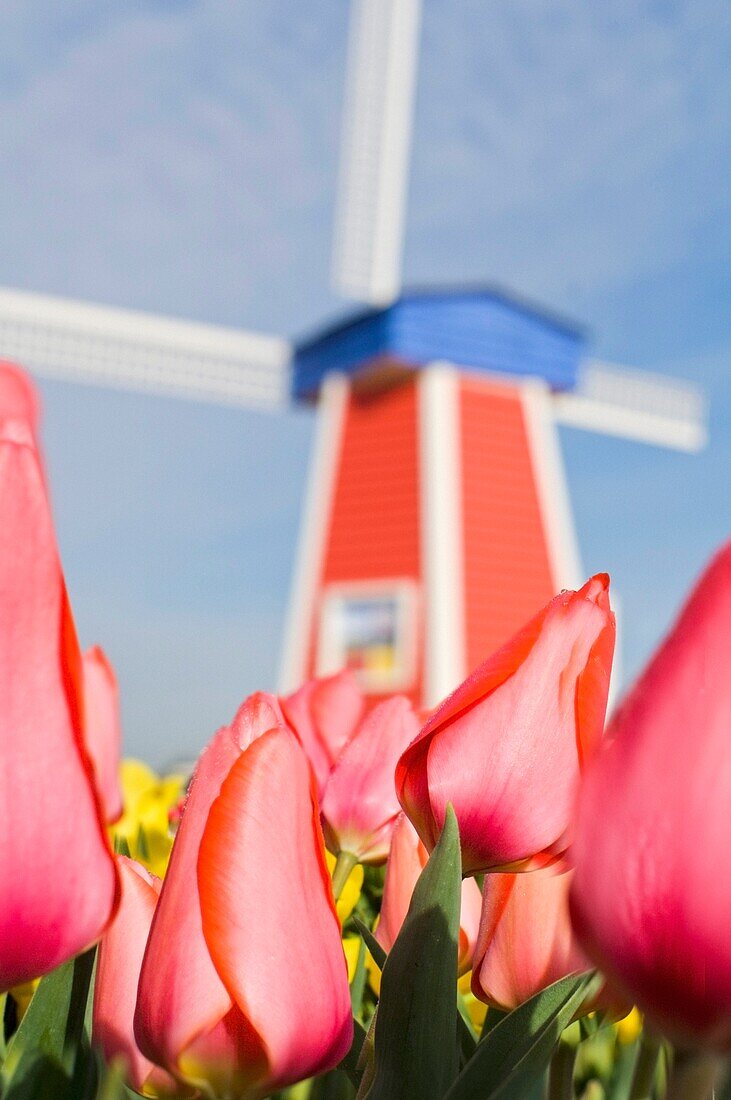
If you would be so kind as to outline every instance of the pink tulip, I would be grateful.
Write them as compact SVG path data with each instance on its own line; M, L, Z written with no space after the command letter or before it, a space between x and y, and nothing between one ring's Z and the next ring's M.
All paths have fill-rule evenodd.
M336 675L309 681L292 694L280 701L287 721L296 734L312 765L318 784L318 792L321 798L333 766L361 720L365 709L365 700L352 670L344 670Z
M381 909L376 934L378 941L387 952L391 950L407 914L415 885L428 859L427 851L407 818L400 813L392 835L386 870ZM482 901L480 890L474 879L468 878L462 884L458 959L460 976L471 968L479 927Z
M203 936L197 880L198 851L210 808L233 764L255 738L284 722L278 702L273 696L258 694L246 700L231 725L219 730L199 759L179 824L166 876L141 971L135 1030L140 1048L157 1064L177 1074L179 1056L192 1042L196 1035L224 1016L232 1007L232 1002L213 965Z
M152 876L138 863L120 855L117 860L122 886L120 908L101 941L98 952L93 1011L93 1039L108 1061L121 1058L125 1064L127 1082L140 1093L151 1087L156 1095L190 1095L190 1090L177 1088L175 1081L141 1054L134 1039L133 1022L140 969L153 915L161 887L160 880Z
M237 761L212 808L200 850L198 869L204 932L212 958L229 991L261 1043L268 1064L258 1087L268 1092L330 1069L345 1056L352 1042L352 1021L346 964L324 851L314 779L305 755L290 732L277 728L262 737Z
M322 802L322 819L328 846L335 854L344 851L356 857L360 862L379 863L386 859L394 826L400 811L394 780L395 767L400 755L418 733L418 721L408 700L402 696L394 696L377 705L365 718L342 752L328 779Z
M95 645L83 653L83 671L86 748L93 764L97 788L107 823L112 823L121 816L123 807L119 776L119 767L121 740L121 723L117 680L112 666L101 648Z
M552 983L571 974L589 971L593 967L574 938L569 917L568 895L572 872L554 873L553 867L524 874L492 874L485 877L483 906L478 939L473 962L472 992L479 999L504 1010L512 1010Z
M731 833L731 541L717 555L691 595L675 625L611 721L606 747L588 770L581 790L574 854L576 873L570 901L577 934L591 957L663 1031L682 1040L731 1049L731 875L727 869Z
M318 821L317 804L309 765L272 697L258 696L246 702L231 728L220 730L200 760L182 816L142 966L135 1023L138 1046L148 1057L182 1079L241 1096L261 1096L288 1081L307 1076L336 1063L349 1048L351 1023L347 974Z
M100 936L116 909L119 877L108 844L83 743L81 658L62 574L46 492L30 427L24 420L5 420L0 423L0 783L0 817L3 829L0 845L0 991L46 973L92 944Z
M464 875L491 870L528 870L560 859L570 843L572 816L580 772L602 736L615 634L614 617L609 608L608 576L596 575L578 592L563 592L552 600L528 625L479 668L433 713L416 741L402 754L395 777L401 803L428 849L432 849L442 828L447 803L452 802L460 827Z

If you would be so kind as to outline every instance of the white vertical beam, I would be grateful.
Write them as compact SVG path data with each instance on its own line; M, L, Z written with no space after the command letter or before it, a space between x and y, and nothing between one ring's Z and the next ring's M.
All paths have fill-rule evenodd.
M459 376L455 369L445 364L433 364L421 372L419 379L419 405L421 518L425 621L424 704L432 707L458 686L466 676L465 601L461 460L459 412Z
M550 389L542 380L532 379L521 388L527 433L537 490L550 556L555 589L578 588L584 581L564 468L556 426Z
M321 574L328 530L349 391L348 379L338 374L329 374L321 387L315 439L303 509L285 632L278 688L281 694L294 690L303 682L307 672L307 660L313 637L312 630L318 584Z
M335 289L346 296L376 304L385 304L398 295L400 287L405 213L418 50L421 0L353 0L352 6L333 263L333 281Z

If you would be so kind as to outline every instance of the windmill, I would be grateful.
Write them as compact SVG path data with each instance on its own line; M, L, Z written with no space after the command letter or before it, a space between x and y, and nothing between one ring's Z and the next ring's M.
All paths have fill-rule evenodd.
M280 688L290 690L306 677L350 664L371 696L400 689L422 705L435 703L560 588L578 584L581 573L557 433L560 424L689 451L704 446L705 402L694 386L587 360L583 334L559 318L488 287L401 292L401 259L420 19L420 0L353 0L333 269L335 289L367 308L296 346L282 338L10 290L0 290L0 357L18 360L40 375L276 412L293 400L317 403L317 427L284 647Z

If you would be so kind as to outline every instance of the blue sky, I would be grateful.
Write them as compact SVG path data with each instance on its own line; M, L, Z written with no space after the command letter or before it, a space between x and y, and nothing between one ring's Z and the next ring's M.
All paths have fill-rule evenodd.
M731 327L729 261L731 257L731 6L723 0L617 0L612 4L530 0L425 0L405 265L408 282L486 280L502 284L588 325L595 355L700 381L712 400L711 444L696 458L566 430L564 451L585 569L609 568L622 599L625 670L635 670L661 634L694 574L731 525ZM341 307L327 286L347 26L346 0L195 1L7 0L0 9L0 283L280 333L301 334ZM198 749L250 689L273 687L312 422L305 412L271 416L51 383L44 385L46 446L63 555L82 640L104 644L120 672L128 748L157 762Z

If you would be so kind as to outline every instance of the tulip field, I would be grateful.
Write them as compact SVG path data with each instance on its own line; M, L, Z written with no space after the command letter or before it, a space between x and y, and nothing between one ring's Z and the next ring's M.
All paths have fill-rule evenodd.
M8 366L0 368L0 994L0 1096L5 1100L116 1100L134 1096L304 1100L728 1100L731 1023L731 542L712 559L647 667L606 719L615 637L609 576L598 573L577 590L560 592L433 711L421 713L402 695L368 703L351 671L307 682L287 697L255 692L231 715L212 715L208 742L191 775L156 775L144 762L124 758L115 673L100 646L81 651L59 557L38 430L38 401L28 377Z

